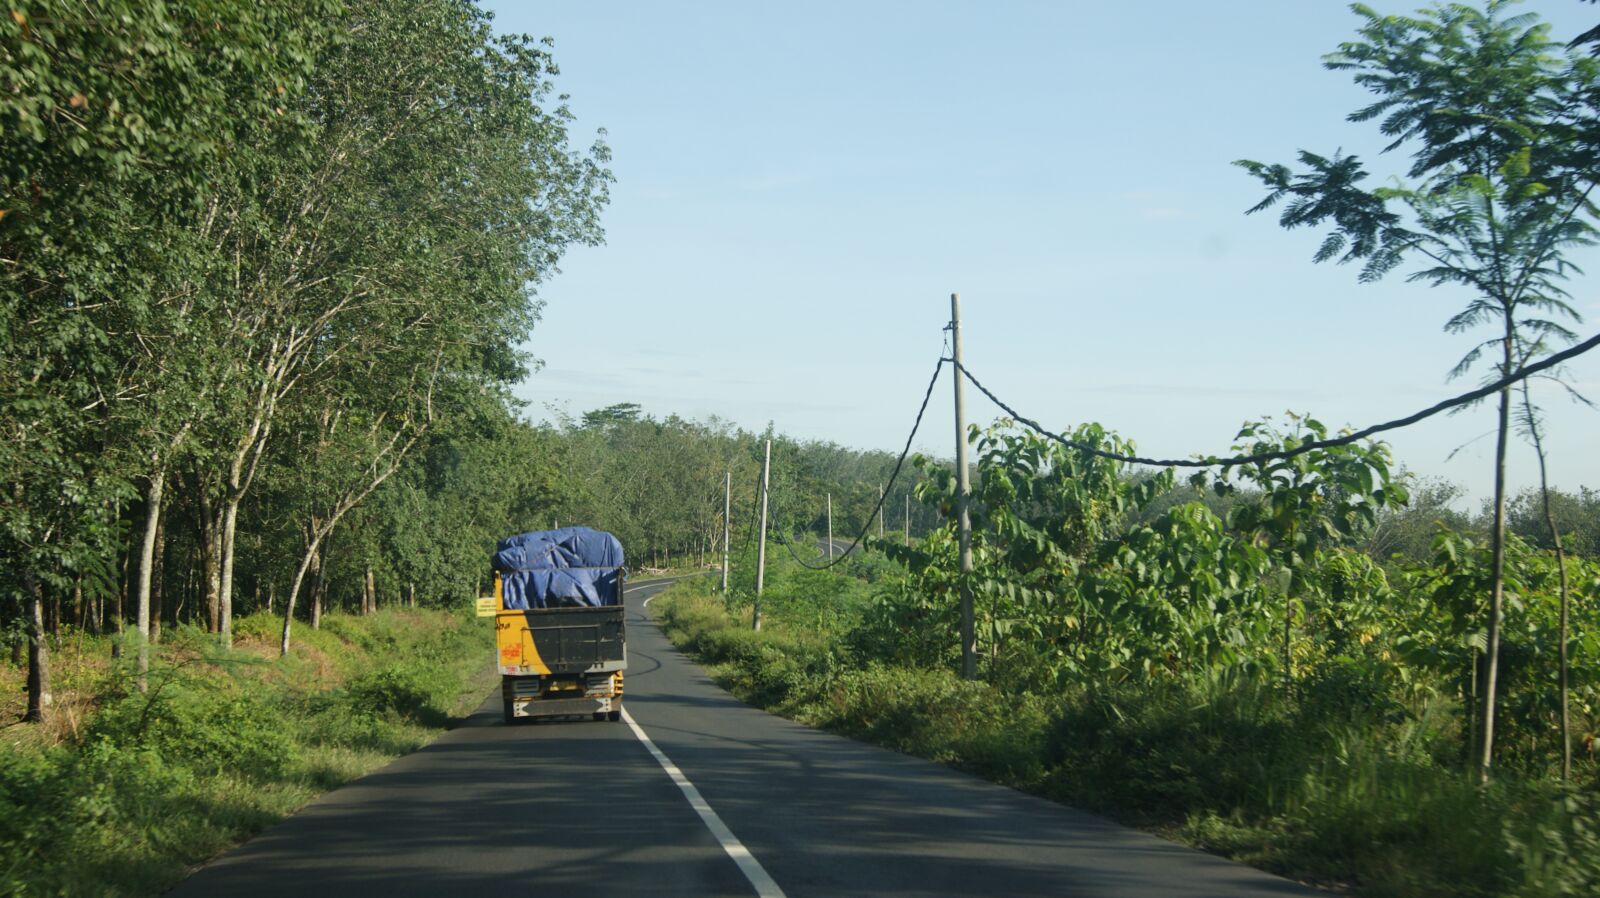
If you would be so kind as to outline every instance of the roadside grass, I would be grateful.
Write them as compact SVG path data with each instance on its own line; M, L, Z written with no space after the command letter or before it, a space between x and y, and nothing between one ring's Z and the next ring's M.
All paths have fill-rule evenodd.
M171 631L152 659L148 693L134 689L130 650L110 664L112 637L67 638L54 660L65 681L71 681L72 726L19 724L0 730L0 895L152 895L169 888L196 865L263 830L326 790L351 781L426 743L480 700L491 683L489 631L469 615L427 610L385 610L366 617L329 614L320 630L299 627L292 656L276 659L279 618L259 614L235 621L236 649L218 651L211 635L188 627ZM9 689L19 685L19 671L4 666L0 678Z
M1361 695L1361 685L1328 678L1330 696L1308 695L1291 704L1279 690L1231 680L1111 685L1091 691L1009 692L987 683L962 681L952 670L885 663L863 648L860 587L828 574L843 598L821 606L795 597L824 587L820 577L798 591L782 579L763 598L763 630L751 632L748 597L726 603L702 580L676 584L651 606L669 639L705 665L715 680L745 701L813 726L947 764L1006 785L1094 811L1169 838L1326 888L1377 898L1469 896L1592 896L1600 894L1600 798L1591 791L1563 791L1550 783L1519 780L1504 772L1491 787L1477 787L1460 771L1461 736L1441 701L1419 699L1407 707L1349 701L1338 690Z

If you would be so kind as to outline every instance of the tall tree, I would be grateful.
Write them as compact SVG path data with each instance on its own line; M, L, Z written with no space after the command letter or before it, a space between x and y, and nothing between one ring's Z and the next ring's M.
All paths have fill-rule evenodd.
M171 263L150 237L168 222L192 215L241 127L280 126L283 97L303 85L306 49L336 6L331 0L252 4L207 0L161 4L144 0L42 0L0 18L0 339L5 364L0 365L0 477L9 488L0 491L1 580L37 601L43 589L63 590L78 574L104 570L117 553L119 508L131 495L129 448L117 415L140 398L149 373L132 359L133 338L145 335ZM29 692L48 693L42 659ZM110 577L91 576L90 588Z
M1299 152L1303 171L1246 160L1237 162L1271 191L1251 213L1288 201L1279 219L1283 227L1331 226L1314 260L1362 261L1361 281L1374 281L1414 258L1422 263L1408 278L1435 286L1456 285L1472 291L1472 301L1445 324L1451 334L1489 325L1497 332L1464 355L1452 375L1465 374L1487 352L1494 360L1494 377L1513 372L1519 346L1573 338L1564 322L1580 320L1561 285L1574 268L1566 257L1569 249L1594 242L1596 208L1589 200L1596 168L1582 138L1594 115L1587 103L1600 80L1600 63L1566 51L1532 15L1506 15L1514 0L1488 0L1482 9L1456 3L1422 10L1414 16L1381 15L1362 4L1352 6L1363 22L1355 39L1324 59L1331 70L1347 71L1377 99L1348 116L1354 122L1378 121L1389 151L1409 154L1406 178L1389 187L1364 187L1369 174L1359 157ZM1513 398L1509 385L1498 395L1493 510L1493 571L1486 639L1479 776L1487 780L1492 765L1505 554L1505 461Z
M268 145L240 158L231 255L243 261L210 287L229 298L215 327L237 339L235 363L212 393L221 408L207 441L221 449L203 478L216 501L205 525L219 554L216 595L223 641L230 630L238 514L297 395L312 394L421 333L430 333L454 371L467 364L503 380L521 375L521 362L512 348L525 337L538 311L529 290L549 273L567 244L599 239L598 215L609 181L603 144L582 152L568 145L569 111L552 97L555 66L546 48L528 37L493 37L487 13L462 0L360 0L350 3L344 38L321 54L304 113L317 125L314 144L305 154L287 155Z

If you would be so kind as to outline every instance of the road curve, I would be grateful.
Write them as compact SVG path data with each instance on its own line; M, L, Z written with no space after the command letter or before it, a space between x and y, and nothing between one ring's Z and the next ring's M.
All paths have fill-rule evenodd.
M170 893L177 896L511 895L570 896L902 896L1043 895L1088 898L1240 898L1321 895L1314 890L926 762L806 728L746 706L720 689L665 641L642 607L665 584L640 584L627 590L630 657L625 708L665 761L658 759L627 724L587 720L506 727L500 721L498 689L466 723L423 748L310 804L297 814L201 870ZM702 811L709 811L737 848L715 835Z

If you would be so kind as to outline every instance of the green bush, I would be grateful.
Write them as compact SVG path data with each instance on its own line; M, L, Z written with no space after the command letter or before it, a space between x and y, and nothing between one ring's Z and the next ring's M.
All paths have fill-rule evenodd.
M222 689L190 677L181 683L163 683L147 694L134 693L103 708L88 727L87 740L102 744L151 750L167 761L180 763L198 773L215 774L230 772L243 776L271 780L282 776L290 769L298 753L296 744L284 722L289 708L280 697L249 689Z
M1372 657L1331 657L1300 673L1291 698L1279 678L1246 667L1087 686L1053 686L1033 694L1004 677L1007 688L957 677L946 647L924 653L934 660L915 663L926 628L907 627L907 614L935 612L933 604L892 601L863 606L854 590L829 598L827 580L804 573L777 581L764 604L764 629L753 633L739 602L726 603L701 584L682 584L652 605L671 640L706 664L718 681L747 701L833 731L966 769L982 776L1149 826L1193 844L1305 880L1335 884L1367 896L1592 896L1600 892L1600 797L1510 776L1480 788L1460 771L1465 735L1458 700L1398 675L1397 666Z
M190 628L176 628L151 667L148 693L133 692L131 672L122 665L105 674L98 687L98 709L74 741L51 747L0 745L0 895L67 894L159 894L195 864L262 829L316 795L421 744L448 721L452 703L490 663L489 631L473 618L436 612L384 613L363 618L329 615L324 631L303 630L302 644L313 645L332 673L295 656L266 663L245 652L218 652L213 637ZM275 645L279 620L263 615L238 619L235 637Z
M419 663L399 663L383 667L358 677L347 688L347 701L355 713L387 713L431 725L441 725L448 717L448 704L460 687L451 681L447 671L427 662Z

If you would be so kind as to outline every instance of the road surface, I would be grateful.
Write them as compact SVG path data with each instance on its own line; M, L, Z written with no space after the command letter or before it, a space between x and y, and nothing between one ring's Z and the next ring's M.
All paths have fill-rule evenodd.
M665 584L637 584L627 591L630 656L625 705L633 724L579 720L507 727L502 722L498 688L467 722L424 748L319 799L279 825L211 863L169 894L180 896L261 896L311 898L318 896L535 895L544 898L654 896L1073 896L1077 898L1244 898L1315 895L1319 892L926 762L799 726L737 702L668 644L643 607Z

